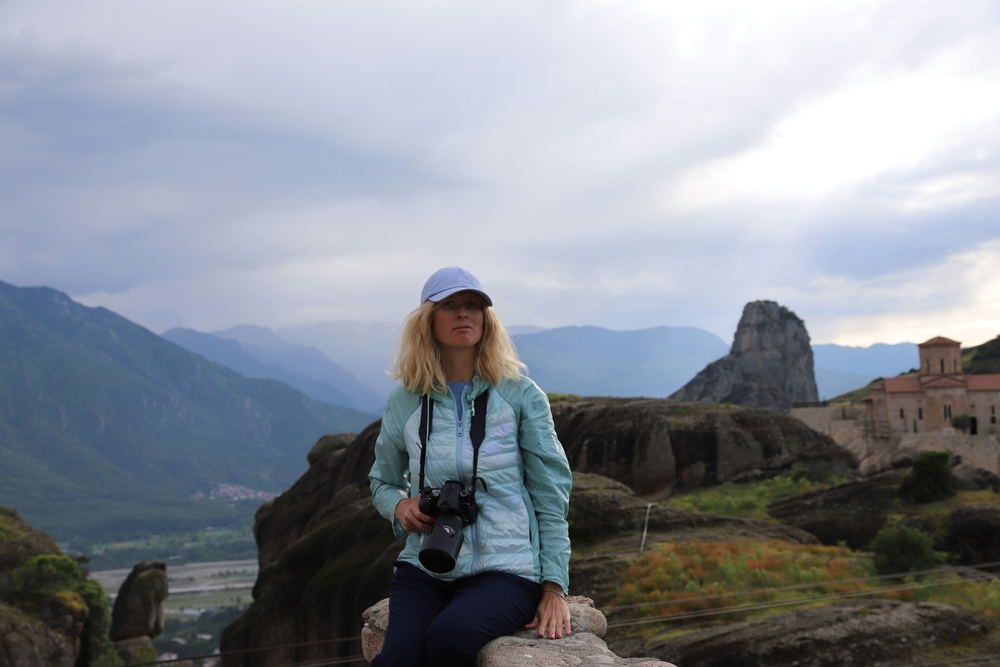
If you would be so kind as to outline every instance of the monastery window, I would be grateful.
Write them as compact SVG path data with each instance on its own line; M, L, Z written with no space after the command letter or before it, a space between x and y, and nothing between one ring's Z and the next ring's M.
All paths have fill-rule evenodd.
M900 407L899 414L900 419L905 419L904 410L905 409L901 408Z
M944 419L947 420L951 420L952 416L952 406L950 405L945 405L944 408Z
M918 419L921 420L922 420L923 416L923 413L922 408L918 408Z
M944 373L945 371L945 363L943 359L941 359L940 362L940 367L941 373Z

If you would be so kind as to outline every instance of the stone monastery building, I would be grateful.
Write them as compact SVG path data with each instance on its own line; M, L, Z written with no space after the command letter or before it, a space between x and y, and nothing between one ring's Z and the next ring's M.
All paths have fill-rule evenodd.
M890 437L894 434L940 431L951 427L951 418L964 414L970 415L970 434L987 433L991 426L996 430L998 412L1000 408L1000 374L967 375L962 371L960 343L943 337L935 337L919 345L920 367L918 376L886 378L874 387L871 395L867 397L869 428L873 437Z

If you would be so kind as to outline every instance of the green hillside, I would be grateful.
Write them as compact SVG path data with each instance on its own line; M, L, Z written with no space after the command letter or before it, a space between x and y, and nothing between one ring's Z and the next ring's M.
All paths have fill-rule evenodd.
M187 497L225 482L271 492L283 491L306 467L305 455L318 437L326 433L362 430L375 416L311 400L281 382L247 378L192 353L103 308L88 308L49 288L19 288L0 282L0 504L15 506L28 522L62 539L82 534L97 535L133 534L203 527L206 521L224 522L247 514L247 510L212 501L194 501Z
M962 365L965 372L971 374L993 374L1000 373L1000 334L995 339L974 347L962 349Z

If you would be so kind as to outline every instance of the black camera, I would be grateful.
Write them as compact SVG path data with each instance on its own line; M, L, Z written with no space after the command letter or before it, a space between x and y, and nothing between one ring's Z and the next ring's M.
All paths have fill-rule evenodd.
M425 534L419 554L420 563L430 572L443 573L453 570L464 541L463 528L475 522L478 516L478 507L475 497L475 490L467 490L461 481L448 480L440 489L425 487L421 490L419 505L420 511L435 518L433 525Z

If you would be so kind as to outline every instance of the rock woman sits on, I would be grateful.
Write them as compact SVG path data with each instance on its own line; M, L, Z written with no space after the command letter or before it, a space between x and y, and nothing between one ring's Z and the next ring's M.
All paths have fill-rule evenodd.
M540 637L559 638L572 632L566 597L570 551L567 516L572 477L565 454L556 436L546 395L521 372L524 368L477 277L458 266L434 272L423 287L420 306L407 317L393 376L403 382L389 396L370 474L374 505L407 543L395 564L389 599L389 620L384 647L371 664L378 667L424 665L473 666L480 649L489 641L524 627L537 630Z

